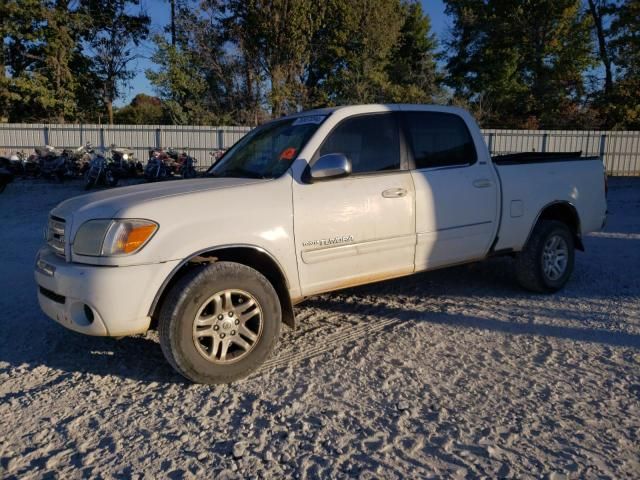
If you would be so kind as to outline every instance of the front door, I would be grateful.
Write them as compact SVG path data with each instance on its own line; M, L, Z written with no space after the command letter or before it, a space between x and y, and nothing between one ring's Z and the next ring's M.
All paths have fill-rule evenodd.
M415 240L415 199L413 183L410 172L401 165L399 131L395 113L383 113L357 116L345 119L332 130L312 160L329 153L343 153L352 161L352 174L348 177L313 183L293 183L294 227L300 280L303 296L412 273L414 268Z

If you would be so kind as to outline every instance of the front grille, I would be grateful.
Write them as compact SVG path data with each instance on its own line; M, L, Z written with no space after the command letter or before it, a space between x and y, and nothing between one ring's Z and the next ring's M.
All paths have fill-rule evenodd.
M40 286L39 289L40 293L44 296L57 303L64 304L66 301L66 297L62 295L57 294L54 292L45 288Z
M53 216L50 216L47 229L47 243L55 253L63 257L65 256L65 220L61 218Z

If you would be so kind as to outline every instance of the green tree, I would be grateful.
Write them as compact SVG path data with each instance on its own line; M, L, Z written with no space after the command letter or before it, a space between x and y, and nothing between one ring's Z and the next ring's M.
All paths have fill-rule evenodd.
M228 14L224 21L229 39L235 43L246 60L246 67L254 70L252 80L267 88L265 99L274 117L295 111L303 104L305 94L302 82L305 66L309 60L311 46L309 40L317 22L316 3L311 0L230 0L226 7Z
M448 43L447 82L454 90L455 95L472 105L481 103L486 113L486 124L507 127L574 127L591 121L585 106L585 90L583 72L594 64L590 34L590 18L582 11L580 0L531 0L524 2L513 0L445 0L446 10L453 20L452 37Z
M305 106L313 106L373 102L431 102L439 90L435 57L436 41L431 33L429 16L425 15L420 4L415 1L383 0L373 2L369 0L355 0L351 2L328 0L320 5L317 10L318 19L311 43L310 60L306 68L305 83L308 99Z
M167 112L163 103L159 98L150 96L143 94L137 94L128 105L124 107L115 109L114 114L114 123L121 124L147 125L166 124L170 121L168 117Z
M391 54L400 37L400 30L403 24L402 8L399 0L354 0L350 2L331 0L327 4L323 26L314 40L314 48L318 49L315 55L320 67L309 74L313 84L309 85L312 90L316 90L315 97L323 100L324 104L365 103L387 101L390 84L387 68Z
M430 22L417 1L385 0L356 0L349 2L329 0L315 4L308 0L206 0L193 9L176 2L174 19L176 32L174 45L161 35L155 38L157 48L153 58L158 67L146 73L171 113L173 121L193 123L214 119L218 122L258 123L265 115L275 117L309 107L353 102L430 101L438 91L435 59L435 41L430 31Z
M146 74L167 108L172 122L182 124L216 123L221 124L244 121L242 110L248 96L240 94L242 87L238 79L240 60L224 50L223 45L226 41L220 22L220 6L214 1L200 3L199 9L193 9L179 2L175 4L175 41L171 44L162 34L154 37L156 48L153 57L156 68L148 70Z
M76 118L78 113L77 95L81 92L78 73L74 68L82 62L83 55L81 50L80 39L86 20L70 0L52 0L36 1L29 0L22 2L9 2L2 7L8 16L9 24L3 22L3 29L5 33L2 56L5 66L0 87L0 96L4 113L10 120L45 120L62 122Z
M86 38L92 59L91 72L98 82L103 101L106 108L109 123L113 123L113 102L121 95L122 90L135 75L132 65L139 56L138 49L142 41L146 39L149 33L150 18L141 10L135 14L131 11L140 4L140 0L81 0L84 14L91 19L91 27L87 32Z
M431 25L430 18L423 12L421 4L417 2L410 2L402 5L402 11L404 19L397 42L390 55L390 61L387 69L391 85L391 100L396 102L413 103L419 103L432 102L434 98L439 92L439 79L435 62L437 43L435 37L431 32Z
M208 94L208 85L205 76L200 73L200 58L195 54L178 46L169 44L163 37L155 37L157 48L152 58L155 64L161 67L157 71L147 70L146 74L150 82L154 85L159 96L165 103L171 121L175 124L200 124L215 123L215 113L207 108L205 101Z
M615 128L640 129L640 0L624 0L617 5L616 16L611 23L611 45L613 56L613 61L617 68L617 73L612 93L608 98L608 112L611 126Z

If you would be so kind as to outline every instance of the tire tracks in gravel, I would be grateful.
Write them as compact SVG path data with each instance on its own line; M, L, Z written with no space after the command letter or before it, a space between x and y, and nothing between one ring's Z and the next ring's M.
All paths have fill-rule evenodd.
M322 341L307 348L306 335L316 334L327 324L335 326L333 315L323 316L317 320L325 325L311 325L305 330L289 339L290 343L285 349L269 359L249 377L259 376L271 370L278 370L330 352L335 352L365 336L387 329L391 329L400 324L407 324L412 320L396 316L374 317L370 314L369 309L375 311L375 305L368 305L364 308L357 308L355 312L349 314L349 323L338 326L336 330L322 337ZM480 318L495 318L507 323L524 315L529 316L536 316L540 319L552 319L551 315L541 315L524 308L521 302L525 301L530 302L531 298L518 298L507 301L501 299L497 303L495 298L476 297L469 298L466 302L460 302L455 299L447 299L439 298L425 299L421 305L413 305L413 311L420 316L432 314L461 313L468 316L476 316ZM310 320L317 315L306 312L302 314L303 321ZM585 312L577 311L572 314L584 315ZM540 302L543 306L548 307L547 302ZM299 346L294 350L289 350L295 345ZM311 341L318 340L312 337Z
M250 376L259 376L270 370L275 369L285 368L289 366L329 352L335 351L349 344L358 340L367 335L391 328L401 323L405 323L406 320L396 317L384 317L373 319L365 315L359 315L359 321L345 326L323 337L323 342L302 351L282 352L276 356L269 359L254 373ZM298 345L304 341L304 334L294 339Z

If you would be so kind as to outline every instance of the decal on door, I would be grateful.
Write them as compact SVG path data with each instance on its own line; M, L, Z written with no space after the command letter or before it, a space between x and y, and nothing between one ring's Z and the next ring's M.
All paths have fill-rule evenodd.
M354 241L353 235L343 235L330 238L319 239L306 241L303 241L302 246L305 247L319 247L337 245L343 244L350 243Z

